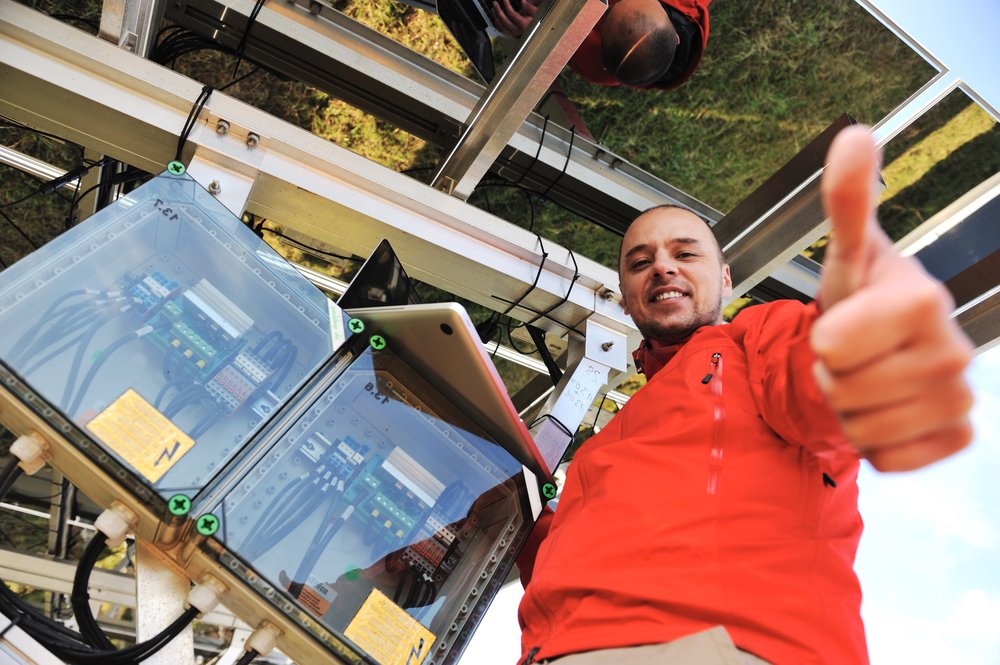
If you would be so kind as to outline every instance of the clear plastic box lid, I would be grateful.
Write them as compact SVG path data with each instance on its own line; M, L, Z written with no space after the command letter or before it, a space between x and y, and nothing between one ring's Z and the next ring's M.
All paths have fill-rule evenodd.
M164 497L181 491L193 496L238 451L288 398L344 342L346 318L338 308L189 176L166 173L152 180L0 273L0 360L39 395Z
M392 341L382 350L363 349L343 372L326 378L326 386L272 437L273 441L211 504L196 506L195 524L215 534L202 546L216 549L222 565L240 574L284 612L337 650L348 648L378 663L403 663L414 652L413 663L443 664L456 661L489 602L502 583L533 521L523 465L424 377L392 351ZM313 630L318 620L324 630Z

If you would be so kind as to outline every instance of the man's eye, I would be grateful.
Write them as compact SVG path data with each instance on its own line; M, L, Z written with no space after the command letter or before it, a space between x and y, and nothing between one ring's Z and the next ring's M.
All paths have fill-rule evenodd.
M677 254L677 258L693 258L697 256L697 254L693 252L681 252Z
M633 270L640 269L651 263L647 260L643 259L634 262L631 266Z

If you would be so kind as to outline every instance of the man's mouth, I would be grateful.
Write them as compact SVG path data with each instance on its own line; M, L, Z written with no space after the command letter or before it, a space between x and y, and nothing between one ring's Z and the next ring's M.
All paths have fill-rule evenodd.
M674 290L670 290L668 291L662 292L655 295L651 300L655 302L658 301L662 301L682 297L686 295L683 292Z

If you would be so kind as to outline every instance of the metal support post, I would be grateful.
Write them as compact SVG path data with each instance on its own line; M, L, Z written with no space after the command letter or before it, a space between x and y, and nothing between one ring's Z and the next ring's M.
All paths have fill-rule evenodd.
M503 149L607 8L603 0L560 0L548 4L534 23L527 37L510 63L475 107L467 120L461 137L441 166L431 185L462 199L467 199Z
M153 548L142 541L136 541L136 603L137 607L136 630L137 643L150 639L184 612L186 599L190 588L188 580L164 564L155 553ZM143 661L146 665L183 665L187 663L194 665L194 647L193 630L189 625L179 635L153 656Z
M531 429L537 446L550 472L554 472L561 460L584 416L603 386L612 380L612 371L623 372L627 366L627 336L588 319L585 339L573 336L569 350L569 367L543 406Z
M146 55L154 43L157 28L163 16L163 3L159 0L103 0L99 36L125 50L141 55Z

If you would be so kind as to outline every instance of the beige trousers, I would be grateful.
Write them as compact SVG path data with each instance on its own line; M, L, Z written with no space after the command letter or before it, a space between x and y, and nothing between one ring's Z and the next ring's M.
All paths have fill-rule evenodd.
M600 650L573 654L545 661L554 665L754 665L767 665L766 661L736 647L724 627L717 627L667 643Z

